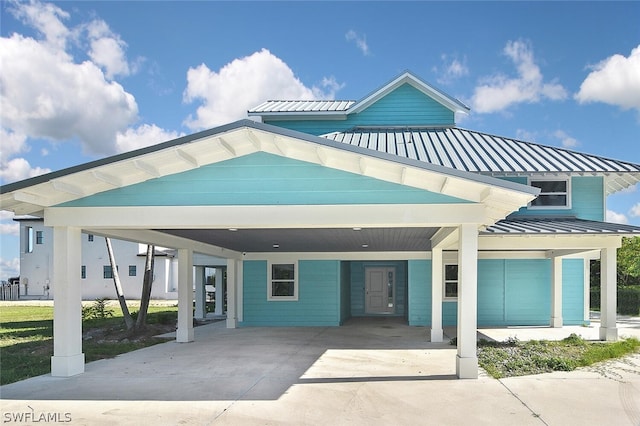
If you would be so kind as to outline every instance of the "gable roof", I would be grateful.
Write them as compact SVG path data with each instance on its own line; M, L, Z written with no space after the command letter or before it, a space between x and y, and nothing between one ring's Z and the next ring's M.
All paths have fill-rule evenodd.
M599 174L605 176L607 195L640 182L640 165L636 164L549 146L458 128L417 128L397 127L395 128L357 128L344 132L334 132L323 136L330 140L429 163L460 170L498 176L512 176L538 174Z
M269 100L248 111L248 116L297 116L320 115L342 117L351 114L359 113L374 103L403 85L407 83L452 111L468 113L469 109L465 104L417 77L407 70L400 75L373 92L358 101L346 100L317 100L313 101L305 100Z
M526 204L538 194L537 189L515 183L399 156L350 145L315 136L249 120L242 120L230 124L148 147L69 168L0 187L0 204L4 210L13 211L17 214L38 214L43 208L82 198L105 191L135 184L159 177L178 173L257 152L265 152L396 183L485 204L489 217L498 219Z

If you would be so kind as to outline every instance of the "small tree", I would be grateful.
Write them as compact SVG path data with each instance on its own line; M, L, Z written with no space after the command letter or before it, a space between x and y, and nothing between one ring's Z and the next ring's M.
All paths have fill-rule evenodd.
M618 265L617 269L618 275L619 285L640 285L640 237L624 237L622 240L622 244L617 253L617 261Z
M112 271L112 275L114 283L116 293L123 315L125 323L127 330L131 330L134 326L134 321L128 309L126 302L125 296L124 296L119 276L117 265L113 251L110 238L105 237L108 255Z
M151 296L152 284L153 280L154 258L155 247L152 245L147 245L147 249L144 274L140 307L136 323L136 328L140 329L146 325L147 312Z

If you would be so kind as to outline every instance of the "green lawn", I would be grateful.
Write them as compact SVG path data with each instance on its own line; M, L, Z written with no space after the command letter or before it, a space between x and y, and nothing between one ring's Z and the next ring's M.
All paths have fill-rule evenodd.
M3 306L0 310L0 384L3 385L50 372L50 359L53 354L53 307L37 306ZM149 306L148 325L146 332L133 335L125 330L123 318L119 309L109 308L113 316L108 318L87 320L83 321L83 350L87 362L115 356L119 354L167 341L153 336L175 329L175 324L177 317L177 307L159 306Z

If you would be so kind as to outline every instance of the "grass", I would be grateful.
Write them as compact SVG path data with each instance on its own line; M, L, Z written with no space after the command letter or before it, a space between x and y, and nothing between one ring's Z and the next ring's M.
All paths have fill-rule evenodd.
M53 307L43 306L3 306L0 315L0 386L50 372L50 359L53 354ZM87 362L114 357L120 354L167 341L153 336L176 329L177 307L157 306L149 306L146 330L133 334L125 330L122 314L119 308L108 308L113 316L83 321L83 351Z
M640 340L633 338L624 339L616 342L592 342L586 341L575 334L571 334L570 336L560 341L534 340L520 343L515 337L504 342L489 342L485 340L481 340L478 347L478 357L479 365L486 370L488 374L495 378L499 378L544 373L556 371L571 371L579 367L585 367L605 360L622 357L640 350Z

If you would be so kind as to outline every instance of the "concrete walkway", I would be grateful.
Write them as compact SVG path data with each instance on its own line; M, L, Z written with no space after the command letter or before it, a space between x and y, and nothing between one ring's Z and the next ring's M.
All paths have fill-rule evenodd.
M478 380L456 380L455 375L455 347L427 342L428 328L406 326L395 319L353 320L342 327L225 329L224 321L195 328L196 342L182 344L170 342L87 364L85 373L71 378L36 377L0 388L2 419L3 423L33 424L44 418L73 425L174 425L178 424L199 425L410 425L425 424L448 425L589 425L593 424L640 425L640 354L579 371L495 380L482 374ZM480 329L479 334L490 338L540 336L564 338L576 330L597 335L597 322L590 327L493 329ZM621 321L620 335L640 335L640 318Z

